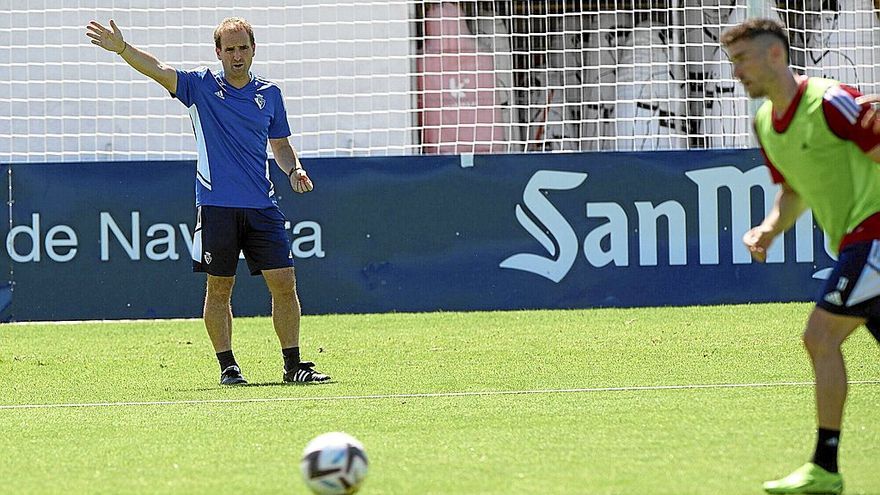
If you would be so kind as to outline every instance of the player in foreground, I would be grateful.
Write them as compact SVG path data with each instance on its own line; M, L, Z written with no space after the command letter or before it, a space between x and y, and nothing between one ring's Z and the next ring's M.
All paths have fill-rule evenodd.
M751 19L726 31L721 40L734 67L734 73L752 98L767 97L755 116L754 127L772 177L781 187L774 204L761 224L745 233L743 240L755 260L763 262L773 240L792 226L805 208L811 208L838 259L808 319L803 337L815 373L815 393L818 417L818 440L812 460L784 478L764 483L765 492L776 494L807 493L841 493L844 484L838 469L838 446L848 382L840 344L863 323L880 341L880 165L880 122L868 103L860 103L858 91L832 80L797 76L789 68L789 46L787 34L780 23L765 19Z
M255 46L252 27L242 18L227 18L214 31L215 50L223 71L216 72L204 67L188 71L172 68L125 41L122 33L112 19L109 29L94 21L87 26L87 35L93 44L117 54L134 69L155 80L189 109L199 153L196 178L197 222L193 239L193 271L207 273L204 321L221 369L220 383L225 385L246 384L232 351L232 322L231 297L239 255L243 251L252 275L262 273L271 294L273 324L282 348L285 382L326 382L330 377L314 370L314 363L300 361L299 343L300 313L293 262L284 216L277 205L267 163L267 142L271 145L277 164L288 175L290 187L297 193L311 192L313 185L288 139L291 134L281 92L277 85L250 72Z

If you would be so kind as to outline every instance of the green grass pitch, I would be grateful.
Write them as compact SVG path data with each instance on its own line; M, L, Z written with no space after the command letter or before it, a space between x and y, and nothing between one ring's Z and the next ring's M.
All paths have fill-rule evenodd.
M224 388L217 384L219 370L201 321L159 321L1 325L0 336L0 493L307 494L298 472L299 457L308 440L322 432L342 430L364 442L371 464L363 495L394 494L652 494L760 494L763 480L781 476L805 462L813 451L815 420L811 369L799 338L809 304L775 304L709 307L502 312L311 316L303 318L302 357L334 377L333 384L305 386L281 384L281 356L269 318L240 318L235 321L234 350L251 387ZM861 328L844 346L851 384L841 444L841 467L849 495L880 494L880 346Z

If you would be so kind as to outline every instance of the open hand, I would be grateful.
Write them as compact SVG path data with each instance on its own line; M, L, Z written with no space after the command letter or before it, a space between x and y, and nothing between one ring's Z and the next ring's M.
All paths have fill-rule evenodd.
M87 27L88 32L85 34L91 39L91 43L118 54L122 52L126 46L121 30L117 26L114 20L110 19L110 26L112 30L108 29L95 21L91 21Z

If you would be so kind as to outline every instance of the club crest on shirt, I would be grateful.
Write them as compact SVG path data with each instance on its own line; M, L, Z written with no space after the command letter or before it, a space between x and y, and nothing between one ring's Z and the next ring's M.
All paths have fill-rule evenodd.
M254 96L254 101L255 101L258 107L258 108L262 110L265 106L265 99L262 94L256 94L255 98Z

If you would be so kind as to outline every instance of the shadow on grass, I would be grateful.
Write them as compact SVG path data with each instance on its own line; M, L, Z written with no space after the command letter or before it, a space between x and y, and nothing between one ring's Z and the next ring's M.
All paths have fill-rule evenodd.
M264 387L268 386L283 387L300 387L323 386L337 383L333 380L323 382L308 382L304 383L290 382L250 382L244 385L232 386L219 386L223 388L235 388L239 386L250 387Z
M320 386L328 386L337 384L336 380L325 382L291 383L285 382L249 382L245 384L229 385L221 385L219 384L208 387L188 388L180 388L175 390L185 392L206 392L218 390L228 390L244 388L259 387L289 387L294 388Z

